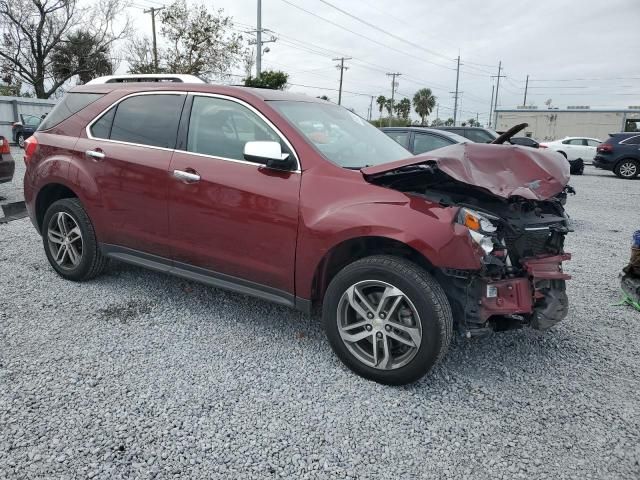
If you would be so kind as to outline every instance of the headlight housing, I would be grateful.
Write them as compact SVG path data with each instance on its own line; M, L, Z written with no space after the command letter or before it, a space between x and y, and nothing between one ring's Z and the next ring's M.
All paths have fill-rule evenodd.
M456 222L468 228L471 237L482 249L486 254L490 254L494 248L494 243L493 238L497 230L496 225L491 221L499 218L464 207L460 209L456 218Z

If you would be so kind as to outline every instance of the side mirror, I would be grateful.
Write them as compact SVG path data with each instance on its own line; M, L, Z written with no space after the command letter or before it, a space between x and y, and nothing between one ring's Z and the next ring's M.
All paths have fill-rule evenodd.
M250 141L245 144L243 154L245 160L264 164L266 167L277 170L289 171L293 170L295 165L293 160L288 153L282 153L281 147L280 143L272 141Z

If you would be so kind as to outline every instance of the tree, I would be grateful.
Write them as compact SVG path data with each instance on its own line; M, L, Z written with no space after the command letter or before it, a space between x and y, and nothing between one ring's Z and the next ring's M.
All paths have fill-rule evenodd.
M246 87L267 88L265 89L283 90L286 88L289 75L281 71L266 70L268 71L263 71L259 77L250 77L246 78L244 83Z
M439 118L437 118L431 122L431 126L434 127L440 127L445 125L445 122Z
M389 99L386 99L385 102L384 106L388 113L391 118L392 115L393 101L390 97Z
M453 118L449 118L444 122L444 126L454 126L454 120Z
M315 97L326 101L330 101L330 98L328 96L324 95L321 96Z
M114 69L108 46L97 43L95 38L87 32L77 31L69 35L53 49L51 57L53 79L68 79L74 75L78 75L80 83L84 84L96 77L112 74Z
M210 79L215 76L220 77L226 76L233 65L238 63L243 52L241 35L229 32L232 26L232 17L225 16L222 8L212 13L203 5L195 6L186 4L185 0L178 0L160 11L161 34L169 45L162 53L158 52L158 56L162 58L162 65L165 70L174 73L197 75L205 79Z
M471 127L476 127L480 126L480 123L475 121L477 120L475 118L471 118L467 120L467 124Z
M398 102L395 106L396 113L401 119L408 120L410 114L411 108L411 103L408 98L404 98Z
M417 91L414 96L413 101L414 108L416 112L421 118L421 124L424 126L426 118L432 111L436 104L436 97L432 95L432 91L428 88L424 88Z
M163 71L162 67L155 68L151 40L147 37L135 37L129 41L126 49L127 51L125 58L129 66L128 72L132 74L148 74L159 73Z
M376 100L376 104L378 105L380 114L380 120L382 117L382 112L385 107L385 105L387 101L386 97L382 95L379 95Z
M125 7L124 0L102 0L96 5L80 6L80 0L0 0L0 31L2 42L0 49L0 57L8 66L15 77L31 87L38 98L49 98L70 79L81 74L86 78L89 73L87 69L91 61L72 62L54 72L53 55L66 45L69 54L69 46L67 42L80 32L91 38L89 50L85 57L99 56L111 50L113 43L127 35L129 30L128 19L121 17ZM121 28L114 25L116 17Z

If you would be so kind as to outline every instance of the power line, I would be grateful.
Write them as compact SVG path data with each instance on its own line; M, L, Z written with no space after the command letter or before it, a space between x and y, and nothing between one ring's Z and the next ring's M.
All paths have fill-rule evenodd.
M450 70L455 70L455 69L433 62L424 59L381 42L355 31L341 25L295 4L287 0L280 0L283 2L295 8L335 26L351 33L367 40L380 46L384 47L420 61Z
M333 4L326 0L318 0L322 3L365 25L389 36L393 38L402 42L431 54L445 59L450 61L450 58L445 55L439 53L428 49L390 32L379 27L337 6Z

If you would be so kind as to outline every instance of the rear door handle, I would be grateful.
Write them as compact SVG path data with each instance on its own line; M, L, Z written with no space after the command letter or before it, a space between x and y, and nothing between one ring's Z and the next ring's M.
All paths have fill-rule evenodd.
M102 151L98 150L86 150L85 152L86 156L96 160L103 160L105 157L105 155Z
M174 170L173 175L174 177L183 181L187 183L194 183L199 181L201 177L197 172L193 171L193 172L178 170Z

